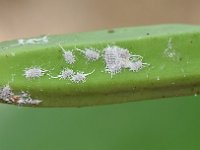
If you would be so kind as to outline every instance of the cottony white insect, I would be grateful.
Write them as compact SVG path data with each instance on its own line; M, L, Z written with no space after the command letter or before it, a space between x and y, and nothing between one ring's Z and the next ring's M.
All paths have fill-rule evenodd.
M128 67L130 71L138 72L139 70L146 66L149 66L149 64L141 62L143 61L141 60L137 60L139 61L131 62L130 62Z
M84 72L78 72L74 75L72 76L71 81L76 83L85 82L86 80L86 76L87 76L93 73L95 70L94 70L90 73L85 74Z
M106 65L106 71L112 74L114 74L120 72L123 67L125 66L127 60L128 62L130 57L128 50L126 49L121 48L116 46L109 46L104 49L104 58Z
M106 71L112 74L120 73L121 69L130 67L131 60L132 61L136 61L134 60L142 59L142 56L138 55L134 55L130 54L129 50L127 49L121 48L117 46L109 46L104 49L104 58L106 65Z
M62 49L63 53L63 56L66 62L66 63L73 64L75 61L75 57L71 51L66 51L59 43L59 47Z
M83 53L84 53L85 57L89 60L94 61L98 60L100 58L100 54L98 50L94 48L87 48L84 50L78 49L77 47L77 50Z
M129 68L130 71L134 71L136 72L143 68L143 67L148 66L150 65L142 62L143 57L139 55L132 55L129 51L128 49L121 48L117 46L109 46L104 49L104 57L106 65L106 71L112 74L114 74L118 73L124 68Z
M48 75L52 78L56 78L65 79L72 77L74 75L74 71L72 69L64 68L59 75L55 77L50 75Z
M11 98L14 94L12 91L12 90L9 85L6 85L1 88L0 89L0 99L8 103L11 103L11 101L12 103Z
M24 75L27 79L38 78L44 75L48 70L44 70L39 67L29 67L31 68L26 68L24 71Z

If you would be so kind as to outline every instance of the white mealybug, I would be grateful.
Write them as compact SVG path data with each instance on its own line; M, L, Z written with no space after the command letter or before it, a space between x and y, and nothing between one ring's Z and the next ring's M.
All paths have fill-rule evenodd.
M74 71L72 69L64 68L60 73L60 74L56 76L51 76L50 74L46 74L51 77L49 78L58 79L56 78L63 79L68 79L74 75Z
M9 103L13 102L11 100L11 98L14 94L12 91L12 90L9 85L5 85L4 87L0 88L0 99L8 103Z
M150 64L144 63L142 61L143 57L139 55L132 55L129 51L128 49L121 48L117 46L109 46L104 49L104 58L106 65L106 71L112 74L114 74L118 73L124 68L129 68L129 70L137 72L138 71L145 66L147 66Z
M118 56L119 62L120 60L120 65L124 68L126 68L127 67L131 57L132 57L132 56L128 50L129 49L119 48L117 50Z
M146 66L149 66L149 64L145 63L142 62L142 60L138 60L134 62L131 62L129 63L129 67L128 67L130 71L138 72L139 70Z
M26 68L24 71L24 76L28 79L38 78L44 75L47 71L48 70L44 70L39 67L32 67L30 68Z
M122 68L127 68L130 61L130 58L134 55L131 55L127 49L121 48L117 46L109 46L104 49L104 58L106 65L106 71L112 74L115 74L120 72Z
M74 74L73 70L66 68L62 70L60 75L58 77L62 78L60 79L65 79L69 78L74 75Z
M114 74L120 72L120 71L122 67L118 53L118 47L116 46L111 46L113 47L108 46L108 47L104 49L104 58L106 65L106 71L107 71L112 74Z
M71 77L71 81L77 83L85 82L86 80L86 76L87 76L93 73L95 70L94 70L90 73L85 74L84 72L78 72L74 75Z
M66 51L59 43L59 47L62 49L63 53L63 56L66 62L66 63L73 64L75 61L75 57L71 51Z
M100 54L98 50L94 48L86 48L85 50L77 49L79 51L83 53L84 53L85 57L89 60L91 61L95 61L99 59L100 58Z

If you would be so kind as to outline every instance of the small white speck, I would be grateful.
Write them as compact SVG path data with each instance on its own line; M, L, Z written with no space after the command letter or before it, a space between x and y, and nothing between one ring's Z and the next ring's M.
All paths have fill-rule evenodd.
M24 71L24 76L28 79L38 78L44 75L47 71L48 70L44 70L39 67L32 67L30 68L26 68Z
M194 95L195 97L199 95L197 94L196 92Z
M157 78L158 82L160 79L160 77L158 75Z
M182 67L181 70L182 74L183 72L183 77L186 77L185 71Z
M66 51L59 43L59 47L62 49L63 53L63 56L66 62L66 63L73 64L75 61L75 57L71 51Z

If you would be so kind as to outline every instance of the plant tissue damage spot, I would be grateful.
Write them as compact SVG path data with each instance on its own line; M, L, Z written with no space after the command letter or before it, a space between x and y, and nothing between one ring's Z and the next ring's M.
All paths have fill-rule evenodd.
M36 100L31 98L30 96L31 95L25 92L20 93L22 94L16 95L15 95L9 85L6 85L0 88L0 100L2 100L6 103L10 103L11 105L11 103L21 105L26 104L33 105L37 105L43 101L39 100Z
M73 64L75 61L75 57L71 51L66 51L59 43L59 47L62 49L63 53L63 56L66 62L66 63Z
M48 43L48 37L46 36L45 36L38 38L24 39L19 39L18 42L19 45L33 44L43 44Z
M170 38L168 41L167 47L164 51L164 56L169 58L173 60L180 60L179 55L173 47L172 39Z
M26 68L24 71L24 76L28 79L33 79L38 78L42 76L44 76L44 74L49 70L45 70L39 67L29 67L31 68Z
M116 31L114 29L110 29L106 31L109 33L114 33Z
M100 57L100 55L99 50L98 50L94 48L86 48L85 50L77 49L79 51L83 53L87 59L91 61L95 61L99 59Z
M143 67L148 66L150 65L142 62L143 57L139 55L134 55L130 54L129 50L127 49L121 48L117 46L109 46L104 49L104 59L106 64L106 68L105 70L110 73L111 73L111 75L118 73L124 68L129 68L130 71L132 71L136 72L142 69Z
M15 102L21 105L22 104L23 104L37 105L43 101L40 100L33 99L29 96L31 95L25 92L23 92L18 96L18 100Z

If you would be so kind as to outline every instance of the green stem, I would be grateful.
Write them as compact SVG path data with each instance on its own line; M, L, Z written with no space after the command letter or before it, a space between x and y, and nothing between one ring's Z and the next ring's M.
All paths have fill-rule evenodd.
M30 44L18 45L16 40L0 43L0 86L8 84L13 88L15 92L28 91L32 97L44 101L37 106L45 107L84 106L101 104L116 103L151 99L175 96L194 95L199 93L200 89L200 71L199 67L200 49L200 27L187 25L159 25L157 26L152 26L128 28L114 29L115 32L101 31L68 35L64 35L48 36L48 42L39 44ZM84 48L93 47L99 49L103 54L103 49L109 45L116 45L123 48L127 48L131 53L143 56L143 61L151 65L136 72L132 72L125 69L111 78L110 74L105 72L105 64L103 58L93 62L87 61L83 54L77 51L73 51L76 57L76 62L71 65L66 63L62 55L62 51L59 46L59 42L66 49ZM47 75L40 78L30 80L23 77L24 69L33 66L39 66L49 71L54 76L58 75L61 70L65 67L71 68L76 71L83 71L90 74L95 68L95 72L87 76L86 82L77 84L68 80L50 79ZM175 57L167 56L165 52L167 48L175 53ZM170 49L169 42L171 38L172 49Z

